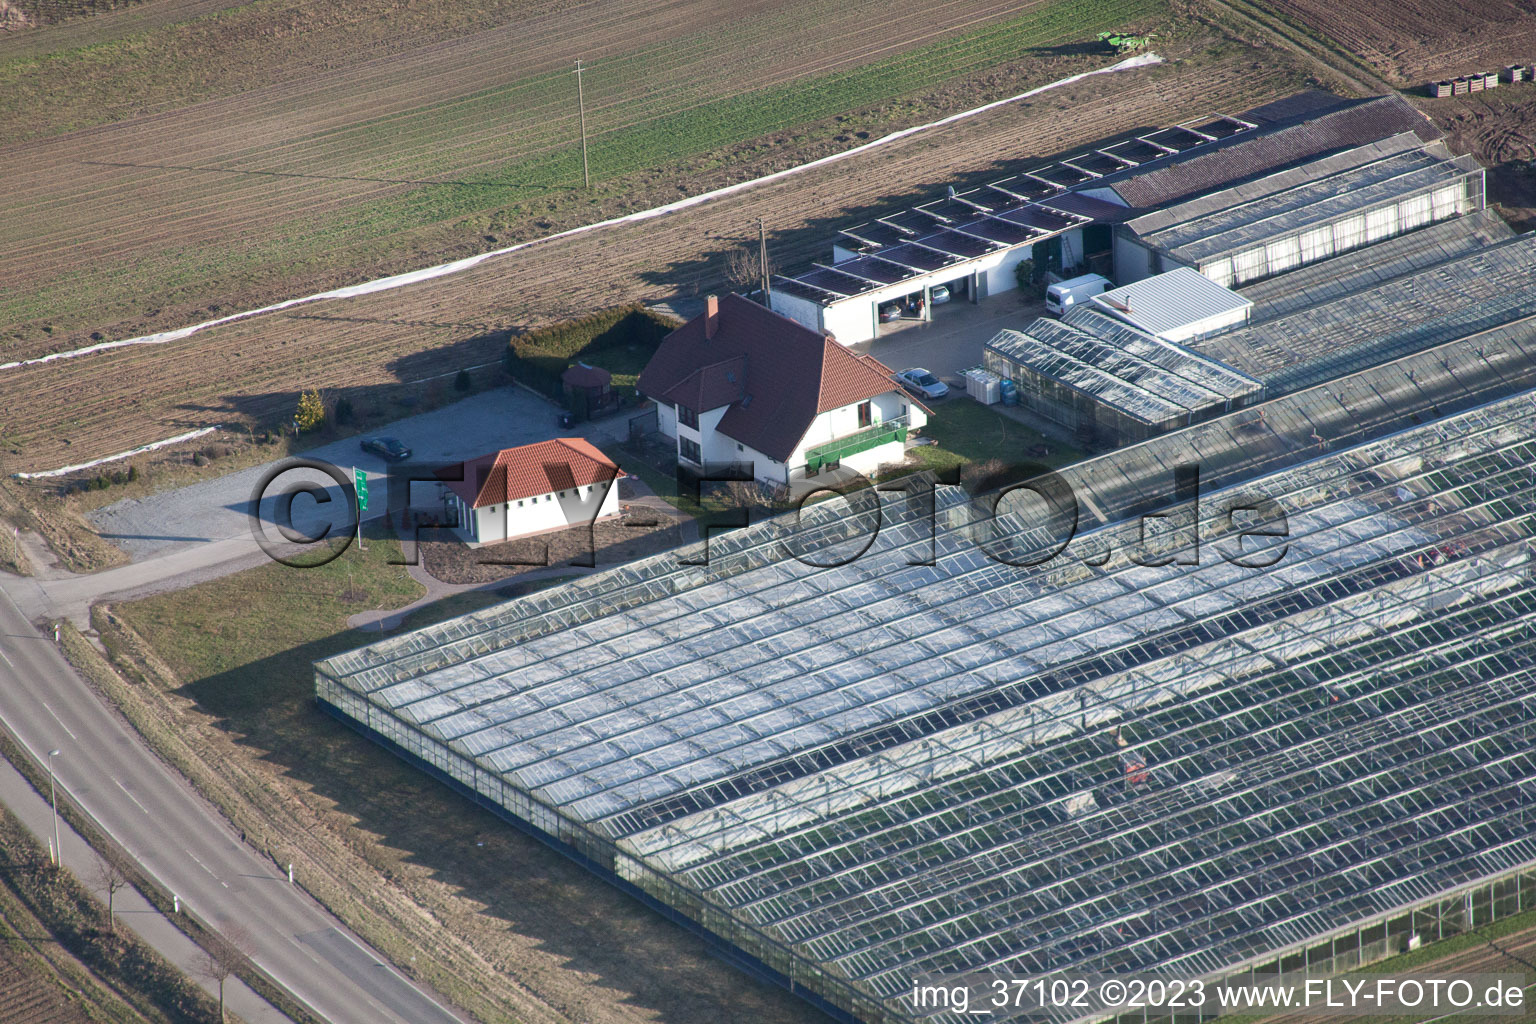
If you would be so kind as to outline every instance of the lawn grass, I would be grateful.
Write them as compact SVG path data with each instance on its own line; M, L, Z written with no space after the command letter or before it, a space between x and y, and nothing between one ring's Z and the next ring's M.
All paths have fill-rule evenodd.
M230 681L229 694L256 707L266 703L281 678L307 687L313 684L308 646L327 641L337 652L375 640L378 636L347 628L347 617L364 610L397 608L425 595L425 588L409 576L405 566L388 564L402 559L399 540L379 535L376 520L374 536L364 528L366 551L351 543L343 554L321 567L299 568L273 563L180 590L117 606L118 612L145 635L155 637L155 651L184 679L192 680L220 676ZM248 676L251 665L262 664L260 676Z
M1058 468L1084 458L1085 452L1039 433L1026 425L972 399L958 396L937 405L926 426L921 429L922 435L934 439L938 444L909 449L909 455L921 470L952 471L968 465L997 461L1005 463L1036 462ZM1046 456L1031 454L1031 449L1042 445L1050 451Z

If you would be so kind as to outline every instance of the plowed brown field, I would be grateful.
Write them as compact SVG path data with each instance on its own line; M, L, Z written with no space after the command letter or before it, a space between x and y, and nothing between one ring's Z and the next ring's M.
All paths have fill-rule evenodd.
M914 19L897 0L858 0L831 6L812 0L610 0L564 8L537 3L491 27L414 46L382 45L356 59L344 49L352 24L336 32L334 52L315 52L308 20L289 25L280 3L250 5L273 11L257 28L276 37L250 41L216 35L206 19L102 48L104 72L66 52L79 78L48 82L49 63L0 65L0 135L52 131L59 105L116 108L142 81L151 113L0 148L0 343L5 355L23 355L195 320L209 307L230 308L492 247L482 234L515 227L537 236L536 218L556 209L575 224L648 201L657 182L622 175L651 164L614 154L640 128L662 117L681 118L718 100L899 57L911 49L1062 4L1060 0L936 0ZM217 62L258 62L268 56L295 61L282 79L200 102L156 109L202 93L177 76L221 75ZM579 196L578 118L571 62L579 55L591 66L584 82L594 170L620 168L588 199ZM182 65L167 41L212 48L205 62ZM1094 0L1093 11L1146 8L1146 0ZM945 70L974 71L963 51L944 63ZM43 80L50 95L25 99L31 77ZM143 71L122 54L148 48ZM283 57L288 39L306 61ZM256 70L229 87L264 81ZM145 18L161 4L134 8ZM414 26L401 15L402 37Z
M1379 0L1274 0L1265 6L1332 40L1342 49L1354 54L1397 85L1410 85L1536 59L1536 8L1526 0L1418 0L1412 4Z
M7 1024L90 1024L92 1018L83 1011L79 1004L69 999L61 981L50 973L46 964L25 946L25 940L0 938L0 1020Z
M951 181L994 179L1047 156L1121 133L1188 119L1213 111L1237 112L1295 90L1306 74L1275 51L1228 51L1226 56L1137 71L1133 79L1094 79L891 145L875 152L704 205L685 214L552 243L491 261L459 276L358 299L321 303L228 325L167 346L147 346L0 373L0 406L9 453L5 470L48 468L118 451L204 424L277 419L291 415L298 388L321 387L366 401L369 385L419 378L497 359L507 330L623 301L718 280L723 251L734 246L759 215L771 226L770 243L780 266L793 267L825 256L836 227L940 190ZM681 186L692 194L718 183L706 172Z

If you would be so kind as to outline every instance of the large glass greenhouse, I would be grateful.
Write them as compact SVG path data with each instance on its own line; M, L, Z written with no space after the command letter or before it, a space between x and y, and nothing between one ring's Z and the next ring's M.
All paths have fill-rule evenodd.
M317 663L317 697L325 708L837 1015L862 1022L961 1021L964 1014L911 1005L913 982L936 976L1156 971L1215 977L1257 966L1359 962L1446 927L1446 905L1465 927L1530 905L1536 894L1536 596L1531 589L1536 393L1527 391L1349 447L1252 444L1254 465L1286 464L1154 520L1101 524L1085 510L1082 533L1053 559L1021 567L1057 543L1016 497L995 520L956 487L881 493L881 517L834 502L711 539L707 566L663 554ZM1102 495L1153 453L1132 448L1086 465L1068 479ZM1241 537L1247 507L1269 508L1263 527L1277 531L1283 509L1285 536Z

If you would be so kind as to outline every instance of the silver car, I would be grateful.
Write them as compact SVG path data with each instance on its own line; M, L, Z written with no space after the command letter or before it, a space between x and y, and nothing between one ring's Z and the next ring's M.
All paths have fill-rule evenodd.
M949 392L949 387L926 369L918 367L903 370L896 374L896 378L903 388L917 396L932 399L944 398Z

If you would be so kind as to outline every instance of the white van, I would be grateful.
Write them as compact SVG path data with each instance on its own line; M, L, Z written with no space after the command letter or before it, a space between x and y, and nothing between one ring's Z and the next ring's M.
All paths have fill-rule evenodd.
M1047 290L1045 303L1047 311L1056 316L1063 316L1067 311L1091 297L1100 294L1111 286L1111 282L1101 275L1091 273L1058 282L1049 286Z

